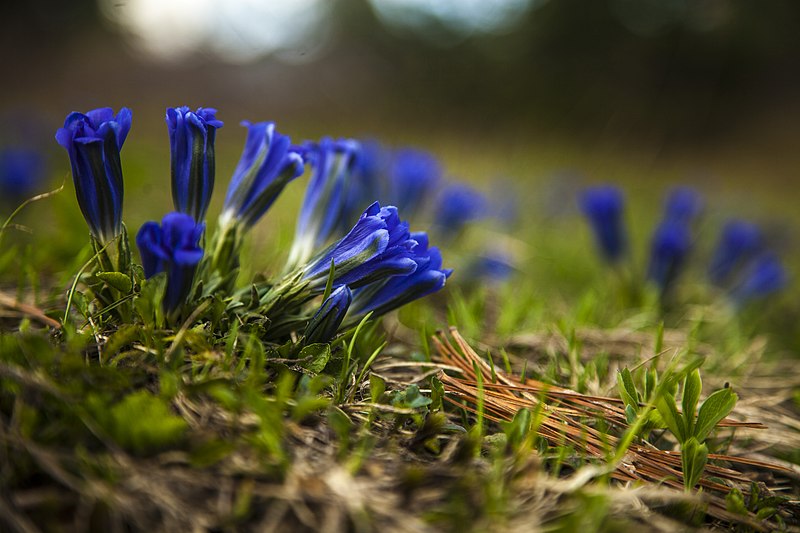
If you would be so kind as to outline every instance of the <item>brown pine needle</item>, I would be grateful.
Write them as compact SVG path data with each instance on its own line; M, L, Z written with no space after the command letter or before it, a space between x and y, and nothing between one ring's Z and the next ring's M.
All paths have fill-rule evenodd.
M619 437L603 433L584 421L588 419L603 420L611 426L618 428L620 434L628 428L623 402L615 398L587 395L532 379L521 380L489 365L465 340L455 328L450 328L449 335L439 331L432 340L439 357L435 362L459 369L459 377L441 370L439 377L445 387L447 401L472 413L477 413L478 398L482 396L484 418L496 422L512 420L521 407L540 409L543 417L537 431L552 447L568 445L595 460L608 461L619 442ZM684 486L680 452L661 450L644 440L631 445L622 461L613 467L612 477L620 481L656 483L678 490L683 490ZM752 480L745 474L733 469L709 463L700 482L710 501L708 513L721 520L737 520L725 508L723 496L736 488L747 494ZM791 474L791 470L777 464L727 455L709 454L709 459L733 464L746 465ZM767 429L763 424L725 419L717 427ZM480 389L475 369L480 370L482 385ZM754 515L746 522L753 527Z

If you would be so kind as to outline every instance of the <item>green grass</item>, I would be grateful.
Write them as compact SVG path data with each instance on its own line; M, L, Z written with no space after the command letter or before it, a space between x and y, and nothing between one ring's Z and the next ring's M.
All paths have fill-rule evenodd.
M523 203L521 220L512 228L477 223L443 250L446 265L457 269L444 291L383 318L362 323L325 346L294 353L262 342L260 324L202 320L167 329L150 322L122 324L80 318L82 283L72 309L67 309L67 291L92 254L69 180L63 191L25 207L16 221L32 231L5 230L0 258L0 304L0 521L7 530L109 530L127 525L130 529L385 530L628 530L634 527L665 530L710 526L745 529L797 528L800 397L797 287L736 312L723 296L704 283L704 269L721 219L738 213L731 201L707 195L711 207L700 225L695 255L669 305L661 307L652 293L628 294L624 283L597 260L590 234L571 203L575 188L554 195L548 174L569 159L598 173L591 177L628 184L635 280L642 277L649 233L657 217L664 183L675 176L666 171L645 184L637 182L638 165L567 149L514 150L506 157L499 146L477 154L450 140L438 142L440 155L452 171L476 182L497 169L529 179L516 182ZM587 395L620 398L619 376L626 368L638 398L630 403L628 427L597 415L578 417L580 424L614 440L600 456L588 454L583 446L541 434L549 397L498 423L488 393L499 375L522 376ZM729 495L707 488L684 491L651 481L620 483L610 473L634 444L680 453L682 442L696 457L699 449L794 467L794 475L710 459L743 472L754 483L733 483ZM675 401L680 409L686 377L697 364L703 385L701 403L712 391L733 389L740 397L732 417L767 424L769 430L718 429L692 442L664 420ZM123 154L126 173L125 219L132 235L141 223L170 211L166 151L134 144ZM242 257L241 284L258 272L277 273L290 245L302 187L294 183L250 236ZM430 336L454 325L493 369L477 380L475 404L454 396L438 375L439 354ZM500 284L459 279L459 269L488 242L510 251L517 261L517 273ZM219 152L218 189L210 213L218 212L226 176L237 156L233 150ZM777 193L766 189L757 218L774 215ZM62 328L48 328L43 313L59 322L68 313ZM797 256L785 255L791 271L798 272ZM426 220L418 220L411 229L425 229Z

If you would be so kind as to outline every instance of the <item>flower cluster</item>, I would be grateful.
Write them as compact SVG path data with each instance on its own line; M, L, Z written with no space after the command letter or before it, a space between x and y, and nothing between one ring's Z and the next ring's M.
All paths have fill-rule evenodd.
M145 280L165 272L166 282L161 301L167 320L172 323L185 316L193 298L211 296L228 301L227 308L245 314L267 315L273 325L268 332L272 340L288 338L291 332L303 333L303 344L329 341L343 325L370 312L379 315L441 289L452 271L443 268L439 249L429 246L427 233L412 233L395 206L382 206L373 198L353 226L337 239L340 218L354 198L356 160L366 164L357 141L324 139L295 146L289 137L278 132L273 122L242 123L249 129L244 149L230 182L216 232L210 239L208 253L203 249L206 216L215 183L215 143L217 130L223 126L212 108L198 108L195 112L184 106L166 109L171 157L172 198L176 212L165 215L160 224L153 221L144 223L136 235ZM123 183L119 153L131 125L131 113L125 108L116 115L108 108L70 115L56 136L70 156L78 201L94 239L102 245L121 235ZM259 221L287 185L302 174L307 164L313 171L297 223L295 240L283 282L254 281L244 293L234 291L243 236ZM429 175L438 180L438 165L430 155L406 153L395 170L408 182L402 196L411 204ZM97 278L123 287L126 270L110 278L104 264ZM328 286L333 289L320 305L315 304Z
M711 282L720 287L729 289L735 303L739 305L749 300L760 298L781 290L788 281L788 276L778 256L770 250L764 234L755 224L742 220L735 219L727 222L722 229L708 269L708 275Z
M287 268L294 269L308 260L313 251L329 243L334 235L348 232L367 207L377 200L382 205L395 206L408 219L414 221L426 219L431 222L431 231L438 239L455 240L470 222L480 219L492 218L504 222L515 206L503 198L499 205L477 190L463 183L443 181L443 166L428 152L411 148L390 149L374 140L331 139L323 138L320 142L304 144L304 155L313 172L298 220L296 235ZM482 277L482 269L464 269ZM500 270L493 275L498 278Z
M722 288L736 305L777 292L787 284L787 275L777 255L767 250L762 233L756 225L742 220L730 220L722 229L708 268L708 277L712 284ZM652 234L646 278L658 288L662 297L673 287L686 266L693 247L693 227L703 211L703 199L697 192L687 187L679 187L671 191L666 198L662 218ZM580 199L581 208L589 222L603 258L616 265L627 256L627 238L623 219L624 199L622 191L613 185L585 189Z

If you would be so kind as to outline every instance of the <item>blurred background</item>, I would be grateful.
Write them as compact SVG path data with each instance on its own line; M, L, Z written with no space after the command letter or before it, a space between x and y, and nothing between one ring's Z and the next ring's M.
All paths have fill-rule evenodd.
M743 217L768 227L773 246L786 257L796 257L800 121L800 3L790 0L268 0L36 0L4 2L0 8L3 82L0 86L1 145L28 146L47 154L40 193L65 180L64 208L22 220L41 238L42 224L83 224L70 187L68 159L52 138L68 111L127 106L133 110L133 128L123 151L126 182L126 223L135 230L145 220L159 218L172 207L169 195L169 150L164 115L166 106L215 107L226 126L217 134L217 189L210 213L219 206L245 137L240 120L273 120L297 142L325 135L377 138L393 146L412 145L438 155L448 174L487 192L509 191L529 228L515 232L519 270L544 269L571 281L584 281L600 269L584 263L592 235L580 221L557 227L559 215L576 213L574 197L587 183L619 183L631 196L628 221L643 256L665 192L675 184L689 184L703 193L712 224L704 227L710 243L724 218ZM291 239L294 212L275 210L265 231L277 246L256 242L254 256L277 258ZM47 253L71 257L86 233L76 229L76 240L49 240ZM285 204L297 206L303 189L289 187ZM289 229L282 234L270 231L279 224ZM564 243L562 230L577 238Z
M83 110L103 105L132 107L138 141L152 128L163 131L163 108L178 105L217 107L228 126L220 138L242 136L235 125L240 119L275 120L289 133L347 135L372 134L424 144L459 141L465 152L575 150L582 158L617 151L659 166L685 156L698 165L690 171L716 171L716 159L736 158L735 168L746 162L754 180L791 184L799 158L795 147L800 129L800 31L800 5L792 0L764 2L741 0L388 0L35 0L4 2L0 19L4 79L0 102L8 124L10 114L35 115L50 135L68 110Z

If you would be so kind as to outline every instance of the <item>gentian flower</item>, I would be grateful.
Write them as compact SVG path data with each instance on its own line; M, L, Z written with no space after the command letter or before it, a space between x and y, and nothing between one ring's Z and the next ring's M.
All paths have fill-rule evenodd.
M463 184L452 184L445 187L439 195L435 209L435 223L446 235L455 236L462 230L467 223L485 216L488 210L488 201L484 195L471 187Z
M334 337L345 317L352 300L352 292L348 286L342 285L331 292L330 296L326 299L311 319L305 331L304 338L305 344L321 343L328 342Z
M16 201L30 197L37 192L45 177L45 166L43 156L35 150L26 148L16 148L8 147L0 150L0 195L1 201L8 199Z
M730 293L733 299L738 305L750 300L762 298L779 291L788 284L788 276L778 257L772 253L767 253L754 260L748 269L742 282Z
M352 226L366 207L375 201L388 203L389 195L386 190L388 185L386 179L389 160L389 154L387 149L376 140L361 140L357 142L359 147L355 154L353 167L348 180L346 180L342 212L337 230L342 234L346 233Z
M679 187L672 190L667 197L664 206L664 218L675 222L690 223L694 221L701 212L703 208L703 203L701 195L691 188L687 187Z
M757 226L749 222L738 220L731 220L724 225L709 268L708 275L712 282L718 285L727 282L734 270L758 252L763 245L761 233Z
M356 291L354 295L351 310L353 316L363 315L371 311L378 315L384 314L415 300L436 292L444 287L446 280L451 274L452 270L442 268L442 257L440 251L435 247L428 248L428 236L424 233L415 233L410 236L416 241L411 257L417 266L414 271L406 275L397 275L370 285Z
M362 215L351 230L345 237L322 252L304 268L303 278L309 282L312 291L324 289L332 261L335 269L334 285L346 284L354 289L380 279L395 275L403 275L413 273L417 267L414 249L419 243L410 235L408 223L400 220L396 207L382 207L375 201Z
M288 183L303 173L303 159L297 148L292 147L289 137L275 131L275 124L271 122L263 122L254 124L243 122L249 128L245 147L228 189L221 217L223 227L232 220L240 222L249 228L266 212Z
M203 221L213 192L215 174L215 151L214 147L216 130L224 124L215 118L216 109L208 108L198 108L194 113L186 106L175 108L167 108L166 121L170 138L172 193L174 207L177 211L191 215L195 220Z
M167 284L163 302L164 310L168 315L180 310L191 290L196 268L203 256L203 251L198 244L205 227L203 223L197 224L190 215L174 212L164 217L160 226L152 221L144 223L136 236L136 242L139 249L146 278L149 279L161 272L167 272Z
M493 281L503 281L509 278L515 272L515 268L511 258L499 253L488 253L474 258L466 268L466 274L462 273L459 279L477 279L481 278Z
M94 238L103 243L108 242L120 234L123 196L123 178L120 157L120 152L131 126L131 111L123 107L115 117L111 108L101 108L90 111L85 114L74 112L67 116L63 127L56 132L56 141L67 150L71 162L73 179L80 208Z
M613 263L619 261L626 252L627 240L622 219L624 204L624 200L621 190L612 186L600 186L585 190L580 199L580 208L588 219L592 227L598 247L606 259Z
M289 265L294 266L306 262L311 256L314 250L320 248L329 240L341 218L345 199L345 187L350 175L358 145L355 141L347 139L333 140L326 137L318 143L306 143L304 153L305 159L312 165L313 171L298 218L295 237L289 258Z
M413 215L418 211L423 202L432 196L442 176L442 170L441 166L435 157L426 152L409 148L396 151L393 155L389 173L391 188L389 201L407 215Z
M659 225L653 235L650 260L647 277L652 281L663 291L667 290L675 280L682 269L691 246L691 236L688 226L682 223L666 220Z

